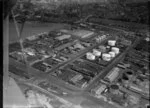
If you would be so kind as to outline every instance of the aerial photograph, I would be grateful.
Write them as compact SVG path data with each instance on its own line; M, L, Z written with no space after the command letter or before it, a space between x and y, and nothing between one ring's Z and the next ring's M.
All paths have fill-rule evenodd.
M149 57L150 39L149 10L150 4L149 0L0 0L3 7L2 15L3 19L3 75L1 75L3 92L2 93L3 103L1 107L6 108L150 108L150 76L149 65L150 61Z

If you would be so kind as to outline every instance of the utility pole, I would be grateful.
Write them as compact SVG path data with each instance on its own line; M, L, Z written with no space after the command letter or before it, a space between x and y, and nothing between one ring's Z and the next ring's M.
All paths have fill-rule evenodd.
M19 87L14 79L9 76L9 14L10 14L13 7L16 3L16 1L14 0L9 0L4 2L6 3L5 8L6 8L4 13L3 22L3 107L6 108L18 107L19 108L18 106L22 106L28 108L28 104L26 99L24 95L22 93Z
M3 89L6 90L7 90L7 88L9 81L9 75L8 71L10 70L8 70L9 68L8 64L9 66L9 14L3 22L3 50L4 48L3 53L3 58L4 56L3 61Z

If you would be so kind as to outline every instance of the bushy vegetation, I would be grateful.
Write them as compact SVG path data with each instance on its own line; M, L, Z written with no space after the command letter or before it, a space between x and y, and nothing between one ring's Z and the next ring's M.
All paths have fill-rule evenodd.
M118 0L118 2L110 2L106 4L90 3L84 4L80 4L76 2L75 3L65 4L60 4L59 6L56 4L33 4L29 2L24 2L18 3L15 10L14 11L17 16L16 18L20 21L18 22L22 22L26 19L32 21L46 22L50 22L61 23L59 22L71 23L76 21L89 15L96 15L100 17L100 18L104 18L118 20L126 21L131 22L135 22L148 24L148 8L147 3L139 4L127 4L125 1L127 0Z

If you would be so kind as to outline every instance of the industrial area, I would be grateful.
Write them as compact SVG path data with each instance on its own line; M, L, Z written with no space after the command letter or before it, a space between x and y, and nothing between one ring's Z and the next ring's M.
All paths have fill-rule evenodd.
M21 90L29 105L24 108L150 108L149 80L150 76L149 65L149 47L150 43L149 26L145 24L134 22L121 21L110 19L101 18L92 14L68 24L65 21L66 26L56 29L47 31L47 30L41 32L34 35L27 36L18 40L9 43L9 62L8 69L10 77L12 77Z

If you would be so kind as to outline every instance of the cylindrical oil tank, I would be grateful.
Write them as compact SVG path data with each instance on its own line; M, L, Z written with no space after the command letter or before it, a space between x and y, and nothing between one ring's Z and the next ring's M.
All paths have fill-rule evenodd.
M116 40L108 40L108 45L111 46L115 46L116 42Z
M99 57L100 55L101 57L101 52L96 49L93 49L93 53L94 55Z
M119 48L115 47L113 47L110 49L114 52L115 52L116 55L119 54Z
M113 59L115 56L115 52L111 52L113 51L109 52L109 53Z
M132 72L134 71L129 71L131 70L125 72L126 76L130 79L132 79L134 73Z
M125 85L123 86L128 86L129 82L129 78L125 75L123 75L122 78L122 83Z
M115 84L111 84L113 85L110 85L110 92L114 94L118 94L119 92L119 86Z
M95 55L91 54L93 53L88 52L87 54L86 52L86 58L89 60L95 60L96 59Z
M102 59L105 61L110 61L111 59L111 55L106 53L102 54Z

